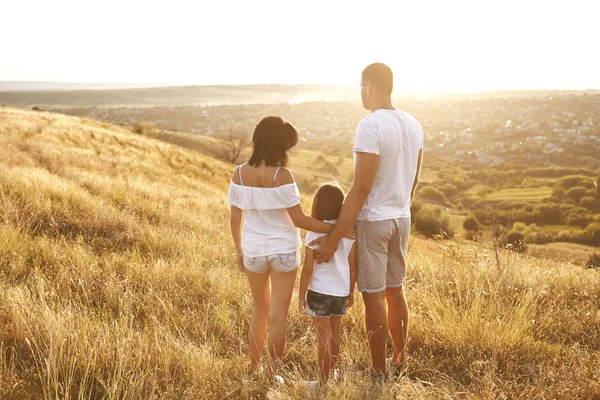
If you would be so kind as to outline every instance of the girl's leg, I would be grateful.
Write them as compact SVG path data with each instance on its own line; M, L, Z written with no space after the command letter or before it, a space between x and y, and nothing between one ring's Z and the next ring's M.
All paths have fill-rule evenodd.
M331 345L331 356L332 360L331 365L331 369L333 370L338 362L340 349L340 338L341 320L341 316L335 316L335 315L331 317L331 332L332 336Z
M271 293L272 297L269 314L269 320L270 330L268 340L269 353L271 357L272 365L273 370L278 368L282 361L286 337L286 320L298 269L297 268L292 271L286 272L280 272L270 269L271 281Z
M332 359L331 346L332 340L331 317L315 317L313 319L316 327L318 340L318 354L319 376L319 381L324 384L328 381L332 365Z
M266 335L267 322L269 313L270 303L269 276L269 272L259 273L255 273L246 269L246 273L251 289L254 305L253 314L248 333L248 338L252 365L252 369L255 373L259 368Z

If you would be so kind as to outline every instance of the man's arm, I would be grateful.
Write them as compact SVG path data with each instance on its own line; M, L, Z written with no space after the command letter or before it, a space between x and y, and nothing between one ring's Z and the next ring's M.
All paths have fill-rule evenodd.
M356 242L354 242L352 246L348 261L349 261L350 273L350 294L348 298L348 307L352 307L354 303L354 293L356 282L357 269L356 248Z
M414 197L419 180L420 176L423 154L423 149L422 147L419 151L417 163L417 167L415 176L411 192L411 198L410 196L411 206L414 199Z
M368 153L357 152L353 182L349 192L344 201L338 221L328 236L321 237L309 245L319 244L319 248L315 252L315 258L319 263L330 261L345 233L351 230L371 190L377 171L379 163L379 155Z

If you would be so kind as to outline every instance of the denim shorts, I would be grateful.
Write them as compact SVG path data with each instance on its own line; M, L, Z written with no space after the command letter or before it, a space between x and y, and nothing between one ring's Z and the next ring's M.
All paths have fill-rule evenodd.
M300 251L296 251L291 253L285 253L256 257L243 257L245 267L250 271L256 273L263 273L268 272L270 268L278 272L289 272L298 268L300 264Z
M345 315L348 305L348 299L349 298L323 294L309 290L308 289L306 300L307 305L306 308L306 313L311 316L316 317L322 317L341 316Z

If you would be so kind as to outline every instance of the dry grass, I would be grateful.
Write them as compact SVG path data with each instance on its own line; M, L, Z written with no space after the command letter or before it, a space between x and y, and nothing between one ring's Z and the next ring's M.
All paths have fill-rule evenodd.
M0 108L0 399L132 398L198 399L203 398L317 398L317 394L302 387L298 381L315 377L315 336L306 320L291 309L288 330L288 385L276 388L261 378L248 377L245 337L252 305L246 282L234 267L225 195L231 167L196 153L97 122L68 117ZM600 398L600 273L569 264L502 252L500 269L489 250L458 242L440 243L416 239L411 244L408 295L412 313L410 343L410 380L373 384L361 372L368 364L361 301L343 320L342 368L347 378L320 395L324 398L378 399L383 398Z

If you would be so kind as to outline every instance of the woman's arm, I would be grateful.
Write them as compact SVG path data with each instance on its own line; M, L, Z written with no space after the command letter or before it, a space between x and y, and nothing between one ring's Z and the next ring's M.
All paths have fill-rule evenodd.
M304 313L306 306L306 295L312 276L314 265L314 253L312 249L306 247L304 264L303 264L300 282L298 309L300 313Z
M348 258L350 269L350 293L348 299L348 307L352 307L354 303L354 292L356 281L357 270L356 255L356 242L354 242L352 246L351 251Z
M289 215L293 222L295 227L314 232L321 233L328 233L333 229L333 225L325 223L306 215L302 209L301 205L298 204L287 209ZM295 181L292 172L286 168L282 168L279 173L276 180L276 186L295 183Z
M231 206L230 227L232 236L236 250L236 262L241 272L245 272L243 261L242 242L242 231L243 211L235 206ZM233 182L239 184L239 179L237 171L237 167L234 171L232 178Z
M234 242L237 253L242 253L242 223L243 211L235 206L231 206L231 213L230 224L232 237Z
M333 229L334 225L332 224L326 223L306 215L304 213L300 204L299 204L287 209L288 213L294 224L298 228L318 233L329 233Z

